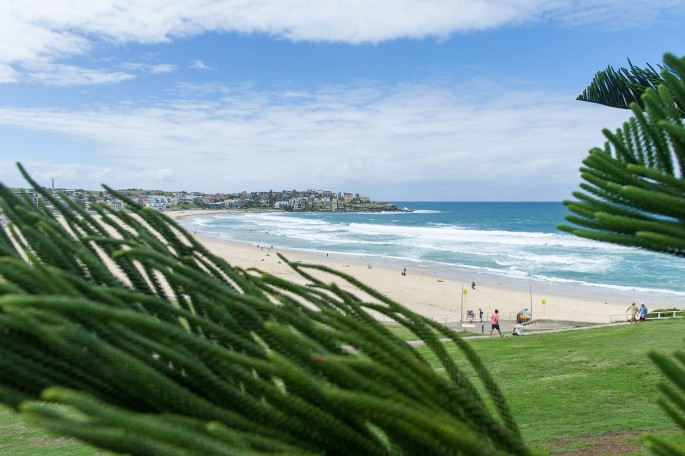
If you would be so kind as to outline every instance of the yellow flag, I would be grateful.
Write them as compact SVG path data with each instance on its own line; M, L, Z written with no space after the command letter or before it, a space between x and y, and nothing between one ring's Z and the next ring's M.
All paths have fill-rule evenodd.
M544 299L542 299L541 302L541 304L545 305L546 304L546 300Z
M463 294L466 295L467 294L467 290L465 289L463 289Z

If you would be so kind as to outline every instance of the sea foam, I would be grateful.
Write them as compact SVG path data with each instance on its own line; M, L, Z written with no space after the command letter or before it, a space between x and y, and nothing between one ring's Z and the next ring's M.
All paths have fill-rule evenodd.
M400 203L416 211L411 212L373 213L273 213L235 213L192 218L183 222L191 229L220 233L225 238L252 244L273 245L279 248L333 253L365 259L375 257L382 261L439 269L448 274L452 271L478 271L492 277L524 279L545 283L567 284L572 287L596 287L624 292L647 292L685 296L685 286L680 279L685 271L685 264L669 256L622 246L589 240L558 231L555 226L563 221L565 210L559 203Z

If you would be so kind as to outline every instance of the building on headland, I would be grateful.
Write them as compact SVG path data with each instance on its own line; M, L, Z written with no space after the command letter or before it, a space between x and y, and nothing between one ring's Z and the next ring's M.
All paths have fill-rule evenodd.
M149 196L142 198L141 202L143 206L151 208L158 210L166 210L170 204L169 200L166 196L160 195L149 195Z
M309 189L304 191L291 190L255 192L223 193L206 194L198 192L167 192L156 190L127 189L117 191L139 205L152 209L162 211L182 209L208 209L298 211L371 211L375 212L400 210L393 204L373 201L368 197L357 193L337 192L326 190ZM122 209L125 205L120 199L105 191L96 191L45 188L47 192L65 194L68 198L87 210L94 204L104 204L116 209ZM29 198L35 205L42 201L49 206L39 193L31 189L25 190L17 189L14 193L23 198Z
M18 190L14 190L14 195L21 199L27 198L35 204L37 205L40 198L42 200L38 193L31 189L24 190L22 189L16 189Z

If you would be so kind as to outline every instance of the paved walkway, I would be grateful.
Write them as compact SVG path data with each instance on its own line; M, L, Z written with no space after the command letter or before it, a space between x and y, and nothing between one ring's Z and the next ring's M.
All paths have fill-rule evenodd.
M543 329L524 331L524 337L534 336L534 335L560 332L592 329L610 326L626 325L630 322L619 322L615 323L595 324L584 324L581 326L567 326L559 328ZM490 338L491 323L477 321L474 328L468 327L470 331L477 332L472 335L465 335L461 336L464 340L486 338ZM514 321L501 321L500 326L503 337L513 337L512 332L516 322ZM423 340L407 341L411 346L419 346L424 345ZM448 323L446 326L457 331L460 329L460 323ZM448 337L439 339L444 342L449 342ZM492 337L499 337L496 331ZM476 333L483 331L480 335ZM536 323L533 319L532 324Z
M598 328L603 327L625 325L629 324L629 322L618 322L616 323L594 324L590 324L579 326L567 326L558 328L542 329L538 329L526 331L524 329L524 335L526 336L540 334L562 332L567 331L586 330ZM503 329L503 335L508 337L512 336L513 326L516 324L512 322L510 330L505 333ZM471 338L476 338L485 337L482 335L476 335L472 336L465 336ZM489 332L488 335L489 338Z

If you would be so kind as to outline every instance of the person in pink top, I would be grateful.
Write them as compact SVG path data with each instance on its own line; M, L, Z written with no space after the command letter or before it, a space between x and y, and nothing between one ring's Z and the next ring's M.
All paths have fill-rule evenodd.
M499 317L498 313L499 313L497 309L496 308L494 312L491 316L492 326L490 335L492 336L494 330L496 329L501 337L503 337L503 336L500 329L499 322Z

